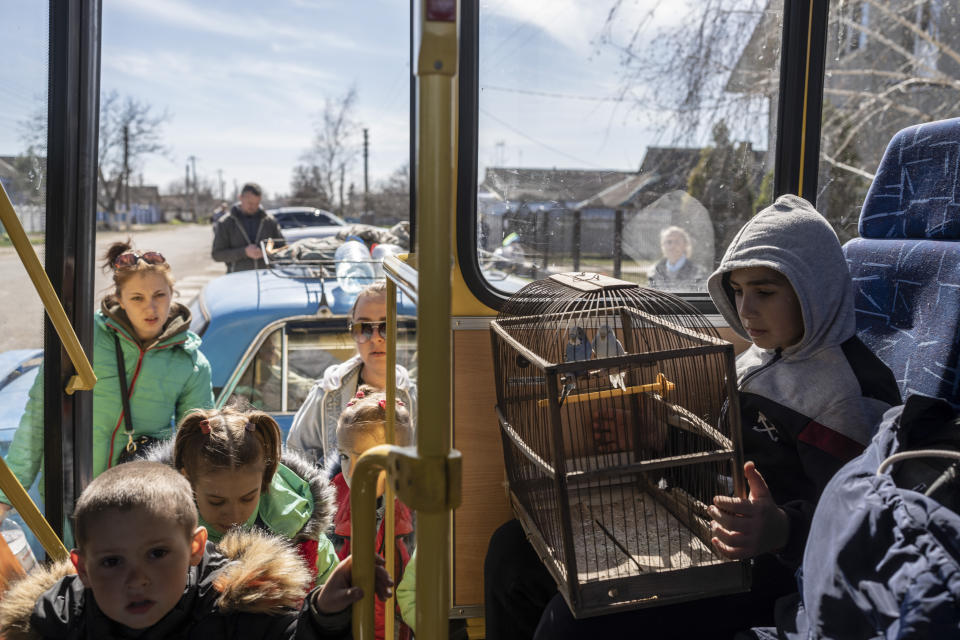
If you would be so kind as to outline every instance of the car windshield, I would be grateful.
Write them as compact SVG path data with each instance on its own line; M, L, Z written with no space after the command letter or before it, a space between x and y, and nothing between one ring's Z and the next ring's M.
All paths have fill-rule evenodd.
M303 211L274 212L273 214L279 226L283 229L300 228L318 226L324 226L343 225L345 223L334 215L330 213L319 210L305 210Z

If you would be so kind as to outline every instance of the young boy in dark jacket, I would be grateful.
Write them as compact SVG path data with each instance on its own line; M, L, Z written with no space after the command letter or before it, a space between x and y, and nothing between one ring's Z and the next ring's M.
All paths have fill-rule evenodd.
M350 638L349 604L360 598L359 589L350 587L350 562L341 564L324 586L304 596L313 578L293 549L281 540L261 533L235 532L224 538L218 548L207 544L206 530L199 526L189 482L172 468L154 462L133 462L110 469L94 480L81 495L75 511L75 529L78 548L71 552L71 562L64 561L15 583L0 602L0 626L7 640L38 639L100 640L113 638L260 639ZM380 596L389 591L389 580L381 568L377 579Z
M556 639L590 634L627 633L625 637L724 638L761 620L772 621L775 598L796 591L794 572L799 565L814 509L824 486L841 466L861 452L870 439L884 411L900 400L893 374L856 338L852 284L837 236L824 218L805 199L785 195L755 216L739 231L707 284L712 298L732 329L754 343L736 359L748 498L716 496L710 508L713 547L728 558L755 558L751 592L585 620L574 620L559 595L552 598L533 637Z

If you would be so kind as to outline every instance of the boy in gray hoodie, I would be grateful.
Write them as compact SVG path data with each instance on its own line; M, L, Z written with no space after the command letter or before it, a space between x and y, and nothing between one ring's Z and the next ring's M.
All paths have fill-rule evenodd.
M737 630L772 619L775 598L796 591L794 573L800 562L815 505L826 483L841 466L865 449L884 411L901 400L892 372L855 337L854 289L837 236L824 218L804 199L787 194L752 218L737 234L708 283L709 294L730 326L753 344L736 359L748 498L717 496L709 509L715 549L726 557L755 559L751 592L584 620L574 620L561 597L555 595L541 618L534 637L555 639L610 634L648 638L729 637Z
M823 217L804 199L787 194L751 219L734 238L719 266L707 281L710 295L731 328L754 343L736 359L745 460L752 461L744 467L752 496L746 500L718 496L710 510L714 523L714 546L728 557L745 558L772 553L793 570L799 564L815 505L824 486L842 465L863 451L887 407L900 403L899 392L891 371L855 336L854 290L836 234Z

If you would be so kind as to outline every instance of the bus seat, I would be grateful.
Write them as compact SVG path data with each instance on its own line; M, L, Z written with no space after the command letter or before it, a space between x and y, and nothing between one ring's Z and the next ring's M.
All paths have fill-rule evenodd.
M859 237L848 242L843 248L854 283L857 330L859 337L893 371L904 399L911 391L942 398L960 408L960 212L960 118L907 127L895 135L888 146L863 205L859 221Z

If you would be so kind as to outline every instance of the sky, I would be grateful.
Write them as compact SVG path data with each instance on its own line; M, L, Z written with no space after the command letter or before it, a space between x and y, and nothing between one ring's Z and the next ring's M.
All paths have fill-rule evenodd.
M315 123L326 100L340 98L351 86L357 89L356 121L370 132L370 184L386 178L408 160L409 3L404 0L275 0L267 4L258 0L103 0L101 89L149 104L153 113L169 115L163 129L167 154L145 158L139 169L145 184L157 184L164 193L173 181L182 180L189 157L195 156L198 175L216 182L221 171L228 197L236 184L257 180L272 197L289 193L292 170L311 145ZM481 0L479 139L480 175L490 165L637 170L648 145L662 142L660 114L644 112L618 99L623 80L617 50L597 43L612 0ZM13 155L23 148L19 125L45 103L47 34L46 3L10 2L13 19L0 26L0 56L11 61L1 72L0 155ZM626 1L621 8L619 31L622 36L645 13L644 2ZM663 25L680 19L675 3L664 3L654 22ZM357 160L350 179L362 187L362 162Z

